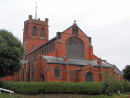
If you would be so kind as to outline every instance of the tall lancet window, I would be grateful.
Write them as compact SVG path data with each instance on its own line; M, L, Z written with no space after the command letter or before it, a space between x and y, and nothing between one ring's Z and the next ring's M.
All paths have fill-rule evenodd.
M41 37L44 37L44 29L42 27L40 34Z
M32 36L36 36L36 27L35 26L33 27Z
M82 40L76 37L73 37L69 38L66 42L66 55L67 57L76 58L84 58L84 44Z
M58 66L56 66L54 70L54 77L60 77L60 67Z

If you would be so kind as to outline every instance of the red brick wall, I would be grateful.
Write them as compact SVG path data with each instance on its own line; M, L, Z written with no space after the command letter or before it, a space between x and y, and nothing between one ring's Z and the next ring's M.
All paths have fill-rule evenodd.
M93 80L93 81L98 82L104 79L103 73L108 69L112 76L113 75L114 69L112 68L103 68L102 66L100 67L94 67L90 65L84 66L85 67L80 66L76 65L56 64L51 64L47 63L47 59L46 61L42 56L38 55L36 60L27 64L23 65L22 68L21 72L19 74L14 74L16 75L11 77L11 76L4 77L0 80L3 81L20 81L21 79L17 78L20 76L21 78L21 74L22 72L22 82L23 80L23 74L25 74L24 78L26 82L27 81L34 82L40 81L42 80L41 75L44 75L44 81L61 81L80 82L84 82L86 73L90 72L92 74ZM24 31L23 35L24 35L23 41L23 45L28 48L26 48L26 54L33 50L34 49L48 41L48 19L45 19L45 23L44 21L36 20L32 20L31 16L29 16L29 20L25 21L24 26ZM55 50L50 52L51 53L46 54L46 56L53 56L61 58L65 57L66 53L66 40L72 37L76 37L82 40L84 44L84 58L81 59L94 60L98 60L98 56L97 58L93 53L93 48L92 44L89 43L89 39L78 27L78 35L73 35L72 32L72 27L70 27L62 33L61 34L61 39L59 43L58 40L58 34L56 35L55 46ZM61 67L60 68L60 78L58 78L54 77L54 68L57 66ZM43 38L40 37L40 30L43 26L44 29L45 37ZM35 25L36 27L36 33L37 31L36 37L32 37L32 30ZM73 70L74 72L74 78L72 79L70 79L70 70ZM35 68L34 76L32 78L32 64L34 64ZM76 71L76 69L80 68L81 67L81 71ZM48 65L50 69L48 70L47 71L47 67ZM122 76L119 76L120 79L123 79ZM32 45L34 45L34 48L32 48ZM38 24L41 23L41 25ZM103 64L98 64L101 65ZM47 46L48 48L48 45Z

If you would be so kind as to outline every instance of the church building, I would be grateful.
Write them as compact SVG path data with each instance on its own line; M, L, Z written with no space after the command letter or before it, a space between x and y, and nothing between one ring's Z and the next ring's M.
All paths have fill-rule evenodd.
M123 79L122 73L121 72L116 66L109 63L105 60L103 60L99 58L93 54L93 48L92 44L91 37L88 37L78 26L75 21L70 27L61 32L55 32L56 36L49 40L48 36L49 34L48 24L48 20L46 17L44 22L39 19L32 19L32 15L29 15L29 19L24 22L23 41L23 47L24 45L26 51L25 52L24 59L20 62L22 63L22 67L21 71L13 76L8 76L1 79L1 81L19 81L34 82L43 81L47 82L52 81L59 81L80 82L98 82L104 79L104 77L103 73L108 73L109 71L112 75L116 75L119 79Z

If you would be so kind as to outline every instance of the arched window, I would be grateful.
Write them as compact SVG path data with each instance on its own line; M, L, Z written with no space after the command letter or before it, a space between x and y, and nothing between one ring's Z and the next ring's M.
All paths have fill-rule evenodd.
M66 42L66 55L67 57L80 58L84 58L84 45L83 41L76 37L71 37L73 38L69 38Z
M36 27L35 26L33 27L32 36L36 36Z
M44 50L45 51L44 55L48 54L47 53L47 47L45 47Z
M53 41L52 46L52 51L56 50L55 49L55 43Z
M56 66L54 70L54 77L60 77L60 70L59 66Z
M35 51L33 54L33 59L35 59Z
M40 34L41 37L44 37L44 29L42 27Z
M42 48L42 54L44 54L44 48Z
M53 45L49 44L49 52L51 52L51 48L53 48L51 46Z
M74 77L74 71L72 70L70 70L70 79L73 79Z
M34 74L35 70L33 63L31 66L31 77L34 78Z

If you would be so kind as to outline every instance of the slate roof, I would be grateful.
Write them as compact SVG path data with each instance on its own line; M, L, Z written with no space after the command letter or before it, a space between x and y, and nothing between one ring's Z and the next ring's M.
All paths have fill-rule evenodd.
M42 56L43 58L47 60L48 63L52 63L61 64L65 64L65 61L64 63L63 58L59 58L51 56Z
M96 60L92 61L90 60L78 59L74 59L68 58L68 64L73 65L84 65L85 66L89 64L93 66L101 67L99 66L101 65L98 65ZM41 56L45 59L46 59L48 63L62 64L66 64L65 63L63 59L65 58L59 58L51 56ZM106 62L102 61L102 66L105 67L114 67L112 65Z
M121 71L115 66L114 70L116 74L121 74Z
M24 59L20 61L22 62L20 63L27 64L25 63L29 63L33 61L35 60L30 61L29 59L28 62Z
M114 68L114 66L104 61L102 61L102 66L105 67L110 67Z
M26 64L26 60L22 59L24 60L21 60L21 64L22 63Z
M96 60L91 61L91 60L78 59L74 59L68 58L68 64L73 65L82 65L86 66L90 64L91 65L95 67L100 67L100 65L98 65ZM51 56L46 56L40 55L46 60L47 60L48 63L59 64L67 64L64 62L64 58L59 58ZM102 61L102 66L105 67L114 68L115 73L117 74L121 74L121 72L115 65L115 67L112 65L104 61ZM25 65L27 63L26 60L21 60L21 63L25 62L24 63ZM79 70L81 70L81 68L76 69ZM30 62L29 60L28 62Z

